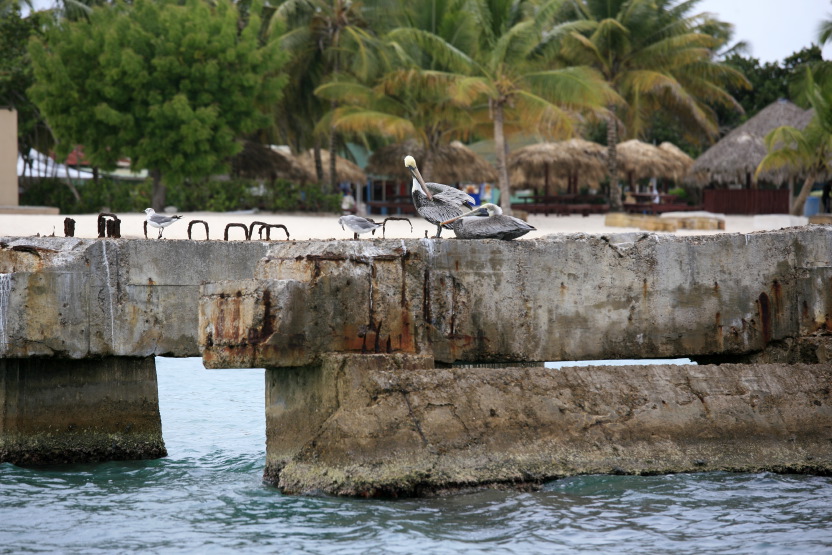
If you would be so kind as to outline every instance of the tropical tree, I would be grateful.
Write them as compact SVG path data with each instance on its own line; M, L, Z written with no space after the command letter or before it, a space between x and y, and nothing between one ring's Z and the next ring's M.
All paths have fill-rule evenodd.
M614 96L596 71L587 67L561 67L550 69L553 62L543 34L563 0L543 2L504 0L458 3L476 25L476 41L460 48L438 35L427 30L410 27L402 27L391 32L387 37L398 44L419 46L432 62L442 67L451 79L450 95L455 104L481 108L491 121L502 209L510 213L510 192L506 160L508 151L505 139L506 129L511 126L553 137L567 137L574 133L580 114L596 113L602 106L616 102Z
M189 0L183 5L173 0L138 0L132 5L93 7L88 19L61 23L49 30L43 40L35 38L29 43L36 77L30 93L59 139L57 154L64 157L79 143L93 166L112 168L120 157L130 157L133 170L148 168L154 178L152 206L159 211L165 205L165 183L174 184L226 170L228 159L241 149L236 138L269 123L262 110L276 103L285 80L278 72L286 58L275 43L260 44L260 4L253 4L245 20L229 0L206 1Z
M456 76L441 72L416 69L402 69L389 72L380 78L375 86L369 86L354 81L334 81L320 87L315 93L323 98L338 101L339 107L322 120L321 125L325 127L331 126L343 133L357 135L374 135L399 141L414 139L425 149L425 159L420 161L423 174L430 176L434 157L439 148L447 145L453 140L467 138L477 123L468 111L453 103L448 91L454 86Z
M281 47L293 56L287 71L295 76L280 107L280 124L287 134L293 134L296 143L308 147L311 139L319 182L324 180L320 152L320 136L327 137L330 153L335 154L338 138L333 128L324 129L316 125L323 116L335 108L334 100L324 104L313 92L320 85L342 73L364 80L371 79L383 66L384 51L376 39L374 28L366 13L376 14L375 25L380 25L383 2L370 3L369 7L363 3L346 0L285 0L276 9L271 21L286 28L286 32L274 33ZM330 156L330 187L336 188L335 156Z
M416 140L425 151L424 159L419 161L422 172L430 176L435 152L455 139L466 139L477 124L468 110L453 101L450 92L459 76L438 70L439 64L412 42L400 42L396 30L381 37L386 50L391 53L384 61L387 71L373 79L367 74L364 79L340 77L331 80L317 89L316 95L338 105L320 124L324 127L332 127L368 144L374 136L399 142L407 139ZM466 2L458 0L415 0L409 4L399 3L399 10L390 14L395 30L402 27L421 29L456 49L468 49L474 42L478 32L476 22L465 10Z
M720 104L737 110L741 107L725 88L731 86L749 86L740 72L715 59L715 54L725 43L725 25L716 26L713 17L691 13L699 0L574 0L564 4L559 16L559 24L550 30L549 38L562 44L561 57L570 64L595 67L624 101L620 105L610 104L607 122L607 138L611 210L621 210L621 191L617 181L617 146L620 137L629 138L643 136L651 114L657 111L671 112L690 133L714 138L719 130L714 106Z
M804 182L797 197L793 201L790 211L792 215L802 215L805 203L815 182L832 174L832 86L826 85L822 87L814 80L811 70L806 69L806 95L815 112L813 118L803 131L787 125L772 130L766 137L765 141L768 152L758 166L756 176L765 171L786 168L790 171L799 172L805 174Z
M34 83L34 74L27 46L30 37L42 35L44 28L51 16L45 12L30 12L27 17L23 17L17 2L4 2L0 3L0 105L17 111L18 131L18 150L25 160L32 148L46 153L53 147L54 139L39 110L27 93L27 89ZM81 197L71 181L67 180L67 185L77 201Z

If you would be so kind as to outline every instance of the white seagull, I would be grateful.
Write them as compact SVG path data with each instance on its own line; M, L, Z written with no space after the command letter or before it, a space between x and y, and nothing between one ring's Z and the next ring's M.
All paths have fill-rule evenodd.
M358 239L359 234L368 232L372 232L374 235L375 230L383 226L382 225L363 217L352 215L340 216L338 222L341 225L342 229L348 228L354 232L354 240Z
M165 228L183 217L179 215L170 216L166 216L156 213L153 208L147 208L145 211L147 224L160 230L157 239L161 239L164 227Z

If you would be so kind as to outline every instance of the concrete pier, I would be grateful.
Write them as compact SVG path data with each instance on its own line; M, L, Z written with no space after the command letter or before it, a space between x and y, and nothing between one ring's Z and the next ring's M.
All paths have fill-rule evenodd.
M593 472L655 473L700 470L762 470L829 473L832 440L830 378L832 355L832 226L811 226L771 232L684 237L645 233L602 235L557 235L526 241L391 240L246 242L0 238L0 396L4 418L0 436L0 461L31 462L157 456L165 449L153 428L159 424L152 356L202 356L207 367L266 367L267 479L287 492L406 496L493 485L533 485L552 477ZM703 366L544 369L542 361L690 357Z

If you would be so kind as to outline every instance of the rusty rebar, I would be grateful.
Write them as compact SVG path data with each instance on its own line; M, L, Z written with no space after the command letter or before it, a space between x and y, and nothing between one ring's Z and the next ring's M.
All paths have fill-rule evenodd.
M283 229L286 235L286 240L290 240L290 235L285 225L281 224L262 224L258 230L259 236L262 239L263 230L265 229L266 233L266 240L270 240L270 228L279 228Z
M386 225L387 221L391 220L398 221L406 221L410 224L411 232L412 234L413 230L413 226L411 221L406 217L397 217L389 217L385 218L382 224L383 238L387 237L386 236Z
M206 240L210 240L209 233L209 228L207 222L200 220L191 220L188 225L187 230L188 239L191 240L191 234L192 226L197 223L200 223L204 225L206 233ZM227 230L226 232L226 241L227 239Z
M253 231L256 225L264 226L269 225L264 222L258 221L254 221L250 223L248 230L248 235L249 237L253 237ZM262 238L262 233L260 235Z
M107 237L120 238L120 219L114 214L101 212L98 216L97 222L98 228L98 237L100 238ZM111 220L107 220L107 218L112 218Z
M250 240L250 237L249 233L248 228L245 224L239 223L230 223L226 225L224 233L224 240L228 242L229 229L233 227L239 227L243 229L245 234L245 240Z

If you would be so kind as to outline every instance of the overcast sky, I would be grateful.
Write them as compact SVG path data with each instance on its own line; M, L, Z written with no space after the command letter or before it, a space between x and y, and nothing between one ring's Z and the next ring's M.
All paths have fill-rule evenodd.
M734 41L744 40L751 46L749 55L763 62L781 62L790 55L817 42L818 26L822 19L832 19L832 2L828 0L701 0L697 7L701 10L717 14L719 19L733 24L735 29ZM823 48L823 56L825 60L832 60L832 44Z

